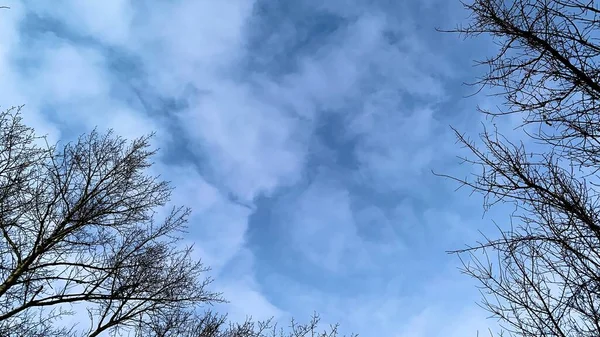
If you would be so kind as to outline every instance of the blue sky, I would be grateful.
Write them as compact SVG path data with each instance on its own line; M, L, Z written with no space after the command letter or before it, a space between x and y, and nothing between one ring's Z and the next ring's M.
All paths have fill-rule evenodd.
M477 230L490 227L492 215L482 218L481 200L465 191L454 192L457 185L432 175L431 170L465 176L472 168L460 165L456 156L464 153L456 143L449 124L474 135L480 130L482 118L475 110L475 105L491 106L497 102L486 96L463 98L476 89L462 86L486 69L472 68L473 61L493 50L486 39L465 41L457 35L437 33L435 27L451 28L467 18L458 1L316 0L249 0L95 1L59 0L30 2L4 1L13 8L0 12L0 106L23 105L25 121L54 140L68 140L97 126L130 138L156 131L155 146L162 148L154 169L176 186L173 203L189 205L194 211L187 240L197 246L197 255L213 268L214 290L222 291L232 303L218 307L234 319L253 318L306 319L316 310L326 323L340 322L342 332L356 332L363 336L471 336L493 324L475 304L480 296L471 281L457 272L458 260L444 253L478 238Z

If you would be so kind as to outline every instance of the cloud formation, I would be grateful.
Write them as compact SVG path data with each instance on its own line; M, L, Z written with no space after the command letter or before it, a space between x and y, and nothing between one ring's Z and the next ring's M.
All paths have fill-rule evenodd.
M464 78L473 75L462 58L471 58L469 48L458 54L456 36L439 36L433 29L440 21L437 8L446 7L449 21L461 13L437 0L400 5L382 1L269 1L261 0L148 2L141 4L123 0L106 2L66 0L15 5L10 11L0 11L0 86L2 107L26 103L25 121L50 138L68 140L93 128L112 129L127 139L156 131L155 145L162 149L155 170L175 185L174 203L192 206L191 232L198 254L213 270L216 288L233 302L221 308L238 320L249 314L257 318L296 316L300 321L316 309L329 322L339 321L343 329L363 335L428 336L469 333L486 324L472 305L477 293L455 271L456 262L443 253L471 235L481 219L470 210L479 203L453 195L453 186L431 175L431 168L465 173L469 168L457 168L455 143L447 125L475 126L479 118L456 102L465 94L459 86Z

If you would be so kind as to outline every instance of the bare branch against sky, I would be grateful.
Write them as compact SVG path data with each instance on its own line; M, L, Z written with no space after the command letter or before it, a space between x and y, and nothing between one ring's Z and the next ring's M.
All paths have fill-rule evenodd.
M464 272L479 281L484 298L483 307L499 319L505 330L516 336L600 336L600 230L598 176L600 165L600 40L600 8L595 1L561 0L532 1L476 0L463 5L471 15L469 23L452 31L471 37L488 35L497 43L498 53L479 64L489 67L488 72L477 83L503 98L503 104L496 110L481 110L497 120L511 116L521 119L521 140L516 140L493 127L485 127L479 142L471 141L456 130L459 142L471 152L464 160L476 166L476 173L471 179L455 179L484 195L486 209L501 202L513 204L515 209L509 223L499 224L500 238L485 237L482 243L457 251L464 261Z

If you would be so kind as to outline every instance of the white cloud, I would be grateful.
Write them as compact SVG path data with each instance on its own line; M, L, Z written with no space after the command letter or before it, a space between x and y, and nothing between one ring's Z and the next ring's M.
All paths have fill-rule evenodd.
M224 311L228 313L228 318L235 322L240 322L251 316L253 320L267 320L272 318L276 320L280 319L288 314L271 303L263 294L263 290L254 278L255 260L253 253L247 249L240 249L228 267L229 271L224 275L220 275L216 280L215 286L219 291L223 291L226 299L231 302L224 306Z
M129 138L140 136L154 130L159 132L155 144L159 146L170 137L160 120L152 119L113 97L110 73L101 47L82 46L52 34L45 34L45 40L31 40L32 44L20 44L19 21L25 16L17 16L3 31L7 42L0 61L3 71L0 88L14 88L14 97L28 103L28 116L33 116L34 126L38 131L48 129L60 130L74 137L98 125L101 129L114 128L119 135ZM66 7L75 9L82 17L67 17L48 8L34 8L39 13L61 19L71 28L78 27L77 34L92 36L104 43L120 45L140 59L150 71L149 80L166 79L152 82L158 92L165 95L173 94L177 97L180 84L193 83L200 87L218 85L221 80L210 68L221 61L227 65L226 59L238 52L242 24L249 9L249 2L238 2L214 6L212 2L188 2L169 3L149 10L148 17L144 18L136 30L129 30L131 10L127 8L98 8L94 3L88 6L73 2L64 3ZM195 241L198 255L217 273L243 246L248 217L251 210L232 203L198 174L196 170L188 166L181 167L160 163L154 169L177 186L172 203L189 205L195 208L190 224L189 242ZM226 290L245 298L247 307L237 309L241 316L243 310L252 311L253 305L263 307L265 314L277 311L254 287L252 269L247 269L246 282L227 282ZM255 137L264 137L260 132L267 130L276 141L280 131L259 120L265 126L256 133L247 137L249 149L257 151L253 136L264 145L269 144ZM35 71L26 74L13 63L17 56L27 56L39 64ZM213 125L227 127L227 122L235 120L232 116L219 114ZM218 23L223 28L231 28L236 19L240 26L227 33L214 26ZM115 15L116 25L104 27L108 15ZM223 111L230 114L241 110L240 104ZM270 185L269 176L261 172L259 168L256 172ZM49 111L48 107L53 108L52 115L40 116ZM248 195L259 192L251 186ZM244 90L234 86L225 90ZM31 54L26 48L35 49L36 54ZM294 158L284 156L284 160L291 162ZM228 102L230 97L220 98L222 102ZM158 49L166 53L152 54ZM192 128L194 136L200 129ZM249 163L248 173L255 164ZM200 14L205 20L196 20ZM216 133L228 130L215 129ZM20 8L11 13L21 13ZM49 127L44 128L44 120ZM92 12L96 17L90 18Z
M398 256L403 250L402 239L398 237L392 227L397 219L390 219L375 206L352 207L349 191L334 178L335 173L319 175L303 193L296 197L282 200L276 211L276 223L283 227L283 231L287 235L282 239L290 243L290 247L314 265L328 273L349 275L355 273L377 270L385 259Z
M243 247L248 217L251 211L247 208L233 203L226 199L220 191L205 180L193 166L169 165L159 161L151 170L151 174L160 174L162 179L169 181L171 186L175 187L171 197L171 202L168 208L162 210L161 216L165 216L172 206L185 206L193 208L188 222L189 232L185 237L185 244L194 245L196 256L201 259L205 265L211 267L213 275L218 275L224 265L228 263Z
M172 205L188 205L193 207L192 215L189 221L189 233L183 243L189 245L194 245L194 256L202 260L211 270L207 275L213 277L216 281L210 286L212 291L223 292L224 296L230 303L216 305L216 309L228 314L228 318L235 322L242 321L250 315L255 319L260 320L282 316L282 311L267 300L262 293L254 278L254 258L251 251L244 248L248 217L251 213L248 208L234 204L227 200L218 189L206 182L192 166L181 167L161 164L162 167L156 167L155 171L163 173L163 178L171 181L172 186L176 187L172 196ZM225 266L234 272L223 273Z
M33 96L37 94L39 101L45 104L61 104L70 103L74 100L85 101L92 99L107 99L110 83L105 69L106 65L103 57L98 51L83 47L76 47L66 41L50 38L51 42L39 46L40 52L36 57L39 61L39 65L32 73L33 77L27 77L22 80L29 82L29 95Z
M191 137L199 144L198 152L207 151L213 174L221 179L232 192L245 200L250 200L260 193L269 193L278 187L293 184L298 179L304 163L304 147L295 136L295 121L252 95L247 88L231 83L222 83L205 95L200 96L195 104L179 117Z
M314 264L331 272L339 272L349 268L364 265L365 261L361 259L364 255L356 229L353 225L352 213L350 208L348 192L341 188L329 185L321 179L313 183L311 187L300 196L298 200L292 201L280 211L283 216L279 221L286 229L295 248L300 250L302 254ZM350 259L354 260L352 264L347 263Z
M441 129L439 124L435 119L431 108L419 108L411 111L397 104L394 98L389 97L392 93L381 93L380 97L372 97L372 101L367 102L365 108L352 125L357 134L363 135L364 141L357 147L356 154L362 165L363 173L368 177L381 189L402 190L411 190L416 195L425 192L414 189L422 183L413 178L429 174L434 160L451 153L445 152L449 147L451 137L439 133Z
M22 116L26 124L34 128L39 135L49 135L49 142L55 142L58 138L60 133L56 126L49 122L47 118L39 113L36 108L36 104L29 102L28 95L24 92L27 86L22 83L21 77L15 69L15 54L22 42L18 29L18 25L24 14L22 6L14 6L10 10L4 9L0 10L0 15L4 16L0 22L0 59L0 90L3 94L0 98L0 109L4 110L13 106L19 106L28 103L27 107L23 112Z
M423 310L406 321L393 336L400 337L458 337L473 336L479 333L479 336L488 336L488 331L493 324L478 310L464 309L452 312L450 308L436 307L428 307Z
M244 52L244 39L245 25L252 12L253 0L216 1L204 1L188 1L160 2L140 13L139 23L136 27L136 40L131 48L143 57L144 64L148 71L148 80L162 95L178 97L186 86L192 84L200 91L211 90L214 85L232 74L230 69Z
M281 309L271 303L256 278L253 253L245 248L248 223L255 197L294 185L302 178L315 121L322 110L338 110L352 122L340 134L361 139L355 154L375 189L386 192L402 190L415 195L423 194L423 177L437 157L448 151L453 142L441 133L434 106L447 95L439 77L431 74L434 70L444 76L451 76L453 72L410 31L393 47L385 39L390 28L398 28L389 15L380 10L366 15L367 6L351 6L339 1L325 5L332 11L348 17L361 13L349 26L340 28L331 42L312 55L300 59L298 71L275 79L258 73L243 79L238 71L247 52L248 19L253 13L254 1L187 1L179 0L132 8L132 1L114 1L104 6L97 2L64 1L59 5L35 4L35 12L61 20L78 35L93 37L99 44L77 45L72 41L47 34L44 42L34 41L33 47L21 41L19 25L23 15L21 6L11 10L8 20L0 20L0 90L12 99L28 104L27 116L38 130L78 134L95 126L115 128L118 134L130 138L158 130L157 146L183 135L171 134L164 121L179 122L193 153L204 160L197 166L162 161L155 169L176 186L173 203L193 206L188 242L196 242L197 254L214 269L218 287L232 303L224 307L236 320L250 314L259 319L318 310L328 322L338 321L362 332L399 333L400 321L406 322L404 333L432 332L419 321L449 323L439 318L447 309L430 309L411 321L398 292L385 289L369 289L363 294L340 299L334 294L316 291L286 293L286 299L297 297L299 301ZM403 250L410 239L394 234L397 218L405 220L401 232L419 231L416 208L411 204L400 205L392 216L376 206L351 207L350 190L333 172L318 177L314 184L297 199L290 198L281 210L280 226L286 226L292 249L297 249L321 271L336 275L373 268L389 257L408 258ZM180 111L165 111L162 119L149 116L114 96L114 83L105 56L105 46L116 47L139 62L148 85L162 97L184 101L188 105ZM35 72L24 74L13 61L24 54L41 62ZM359 230L377 223L381 226L381 241L367 240ZM250 205L249 209L232 202L226 197L229 192ZM240 274L220 273L235 267ZM414 102L408 98L426 99L427 103ZM51 114L46 111L50 103L56 110ZM195 90L196 96L185 96Z
M58 20L72 30L81 35L98 39L105 43L123 46L131 43L132 38L130 30L134 16L134 9L129 0L93 1L80 2L80 1L59 0L51 3L45 2L39 2L28 4L28 9L33 11L44 18L52 18Z
M111 80L107 68L106 59L98 50L74 45L62 40L50 38L53 43L49 44L38 44L39 52L36 57L39 63L37 67L19 75L18 82L23 96L27 97L28 111L44 106L56 111L47 116L65 130L76 131L67 137L73 137L97 127L103 130L111 128L119 135L131 139L146 135L153 131L158 131L157 138L163 141L169 139L155 119L151 120L141 112L133 110L122 102L117 101L112 97L111 86Z

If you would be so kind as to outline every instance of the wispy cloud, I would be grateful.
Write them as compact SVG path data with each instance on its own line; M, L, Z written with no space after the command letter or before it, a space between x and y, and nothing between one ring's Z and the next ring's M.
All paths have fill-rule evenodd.
M325 319L364 335L435 335L437 329L464 331L481 323L473 309L474 290L470 286L455 286L460 282L453 262L443 252L470 234L479 217L470 210L474 202L460 199L451 186L430 174L432 167L467 173L468 168L455 168L457 151L447 124L474 125L479 118L466 118L458 101L465 91L456 87L471 70L456 60L472 52L453 49L457 37L437 35L432 29L441 21L436 10L446 2L395 4L385 1L245 1L156 1L138 5L130 1L86 2L67 1L15 5L10 11L0 12L0 74L1 106L26 103L25 120L54 139L69 139L96 126L131 138L156 130L156 145L162 148L155 170L176 185L173 203L191 205L190 238L203 260L214 268L215 290L222 290L233 303L220 308L232 312L232 317L305 316L319 310ZM448 327L459 320L465 325Z

